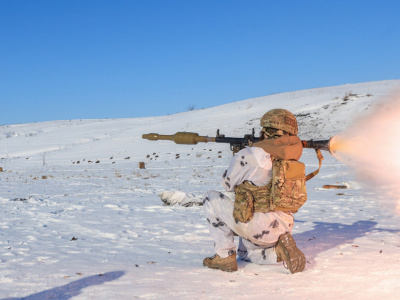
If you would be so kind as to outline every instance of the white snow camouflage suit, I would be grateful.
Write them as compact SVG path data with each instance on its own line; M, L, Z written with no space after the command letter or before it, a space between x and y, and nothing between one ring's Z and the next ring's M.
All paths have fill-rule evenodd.
M203 203L210 233L214 241L215 252L222 258L226 258L236 252L236 247L234 243L234 232L240 237L237 253L240 258L244 260L259 264L273 264L277 262L277 258L274 247L278 240L279 236L287 232L292 233L294 221L292 213L279 211L273 212L255 212L253 219L246 223L236 222L233 217L234 201L235 196L234 192L236 187L244 181L249 181L258 186L263 186L268 184L271 178L272 166L270 155L262 149L257 147L247 147L236 153L232 159L228 168L223 175L221 182L226 192L222 193L217 191L209 191L204 195Z

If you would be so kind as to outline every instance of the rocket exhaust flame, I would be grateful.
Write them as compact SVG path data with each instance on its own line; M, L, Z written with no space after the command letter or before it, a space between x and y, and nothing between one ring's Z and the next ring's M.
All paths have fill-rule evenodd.
M393 94L373 108L371 113L355 121L353 125L339 135L333 137L330 141L330 151L335 157L349 165L354 169L360 180L366 183L377 192L388 200L393 200L397 201L396 212L400 214L400 198L393 199L393 195L400 195L400 92Z
M344 158L343 154L349 152L349 147L350 147L347 141L343 136L339 135L338 135L336 136L335 136L330 139L329 148L329 152L335 157L339 160L345 162L345 158Z

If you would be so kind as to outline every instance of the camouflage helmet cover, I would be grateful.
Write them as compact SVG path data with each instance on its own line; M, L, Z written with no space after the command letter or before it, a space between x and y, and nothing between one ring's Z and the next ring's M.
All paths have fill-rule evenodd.
M293 135L297 135L298 131L298 127L296 117L292 113L287 110L283 109L272 109L264 114L260 119L260 123L261 127L266 128L273 128L284 131L288 133Z

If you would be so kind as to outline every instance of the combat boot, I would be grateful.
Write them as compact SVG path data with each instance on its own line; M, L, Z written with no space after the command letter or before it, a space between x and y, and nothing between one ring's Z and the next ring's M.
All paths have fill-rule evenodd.
M213 269L217 269L228 272L233 272L238 270L236 257L236 253L235 253L230 256L226 258L222 258L217 254L211 257L208 257L203 260L203 265Z
M287 232L279 237L278 241L275 248L275 251L277 255L277 261L284 261L287 265L288 268L292 274L303 271L305 267L306 260L304 255L301 250L297 248L295 241L290 233Z

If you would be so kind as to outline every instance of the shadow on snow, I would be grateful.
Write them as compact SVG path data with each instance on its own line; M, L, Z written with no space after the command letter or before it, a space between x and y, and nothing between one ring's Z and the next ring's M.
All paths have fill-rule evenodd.
M315 228L312 230L293 235L300 250L301 249L306 256L309 268L315 266L315 258L319 253L340 246L338 245L353 243L355 239L366 235L366 233L376 230L396 233L400 232L399 230L376 228L377 223L369 220L361 220L349 225L338 223L314 222Z
M112 281L117 279L123 276L126 273L122 271L113 271L115 272L110 272L99 275L95 275L77 280L63 286L54 288L37 293L29 296L18 298L7 298L2 300L18 300L16 299L34 300L51 299L66 300L79 295L84 288L95 285L100 285L106 282Z

